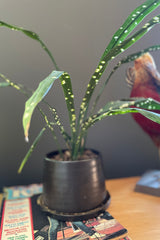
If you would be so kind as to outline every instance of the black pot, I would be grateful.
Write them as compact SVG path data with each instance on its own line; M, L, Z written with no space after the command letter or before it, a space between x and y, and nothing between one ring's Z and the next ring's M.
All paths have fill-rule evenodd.
M106 190L105 185L105 180L102 168L100 155L95 151L93 152L97 154L97 157L92 159L73 161L59 161L51 159L57 152L49 153L44 161L43 191L40 202L43 206L44 210L49 211L59 220L77 220L95 217L106 209L109 203L110 198L109 194Z

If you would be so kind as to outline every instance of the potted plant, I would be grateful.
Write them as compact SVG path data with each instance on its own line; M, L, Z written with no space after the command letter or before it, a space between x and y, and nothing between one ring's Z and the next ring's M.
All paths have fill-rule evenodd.
M58 219L75 219L86 218L97 215L107 207L110 199L109 193L105 188L105 181L99 153L95 150L87 149L86 144L88 129L97 122L105 118L113 115L130 113L131 112L137 112L154 121L160 124L160 115L153 111L160 110L160 104L153 99L135 98L125 99L108 102L97 111L95 110L98 102L108 82L116 70L123 64L134 60L146 52L160 50L160 45L152 46L131 55L125 57L120 61L115 66L108 76L95 99L91 98L109 63L128 48L134 44L148 32L152 27L160 22L160 15L154 17L138 30L134 31L146 16L157 8L160 4L160 0L147 0L130 14L124 23L113 36L101 57L97 66L87 86L78 114L76 112L74 102L75 97L72 88L72 84L70 76L67 72L60 70L52 54L44 43L35 32L0 21L0 25L21 32L40 43L43 49L48 55L52 61L55 69L43 80L39 84L36 90L32 92L27 88L13 82L4 75L0 74L2 80L0 87L4 87L11 86L24 94L28 99L25 104L25 108L23 116L23 125L26 142L29 140L29 131L31 118L36 107L41 114L44 120L44 126L36 138L22 161L18 172L20 173L31 154L35 148L46 129L49 129L57 145L57 152L49 153L45 159L43 193L39 200L41 204L46 211L51 211ZM44 98L54 83L58 78L60 82L64 93L64 97L67 107L70 126L70 133L65 130L56 108L44 100ZM55 128L58 128L66 143L66 150L61 148L55 133ZM38 104L43 101L53 115L51 120Z

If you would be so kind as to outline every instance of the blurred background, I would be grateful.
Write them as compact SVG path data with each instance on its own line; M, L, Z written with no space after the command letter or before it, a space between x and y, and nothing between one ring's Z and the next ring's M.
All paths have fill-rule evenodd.
M98 63L101 56L115 31L119 28L130 13L138 6L144 2L139 0L98 0L60 0L40 0L36 1L28 0L1 0L0 15L0 20L12 24L34 31L38 34L48 47L53 54L59 67L69 73L72 80L77 110L83 97L88 82ZM30 145L41 129L43 124L43 120L37 110L33 115L30 132L30 143L25 143L23 130L21 121L24 109L25 98L22 94L11 88L0 88L0 190L5 186L21 184L28 184L42 181L43 161L46 153L57 149L49 131L45 133L38 146L27 163L22 173L18 175L17 170ZM87 146L96 149L102 153L105 173L106 178L114 178L141 175L147 170L159 168L159 162L158 151L150 139L133 120L130 114L126 115L110 117L98 123L90 129L88 137ZM50 59L37 42L20 33L1 27L0 30L0 72L7 76L11 80L24 85L34 90L38 85L39 81L43 80L53 69L53 65ZM108 100L116 100L129 97L130 91L125 81L126 70L129 66L133 66L133 62L121 67L113 76L108 85L99 103L99 107L103 106ZM160 34L160 26L156 25L145 37L110 64L102 80L106 79L107 75L115 64L124 56L138 51L151 45L159 44ZM68 118L62 90L58 80L46 98L58 111L59 115L64 117L62 121L68 130ZM152 53L159 68L160 52ZM158 9L146 19L150 19L154 15L159 13L160 9Z

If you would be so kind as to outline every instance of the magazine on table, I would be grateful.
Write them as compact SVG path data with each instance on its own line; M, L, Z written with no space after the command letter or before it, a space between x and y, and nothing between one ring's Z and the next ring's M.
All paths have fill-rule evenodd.
M128 235L127 229L122 226L114 217L112 217L108 211L106 211L95 218L85 221L81 221L65 222L56 220L52 215L52 214L42 211L41 207L37 203L38 198L42 192L42 184L33 184L26 186L16 186L4 188L4 193L1 199L1 213L0 217L1 223L0 240L32 240L30 239L39 240L57 240L66 239L81 240L98 239L105 240L103 239L122 240L129 240L131 239Z

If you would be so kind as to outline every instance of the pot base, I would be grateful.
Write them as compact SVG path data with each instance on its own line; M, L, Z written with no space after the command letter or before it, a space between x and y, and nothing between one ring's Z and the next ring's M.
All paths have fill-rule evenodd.
M111 198L109 193L107 190L107 195L104 201L97 207L88 211L77 213L68 213L58 212L54 210L50 210L44 203L43 196L43 194L38 197L37 200L37 204L41 207L43 211L50 213L55 219L63 221L72 221L85 220L96 217L101 213L103 213L108 207L110 203L110 198Z

